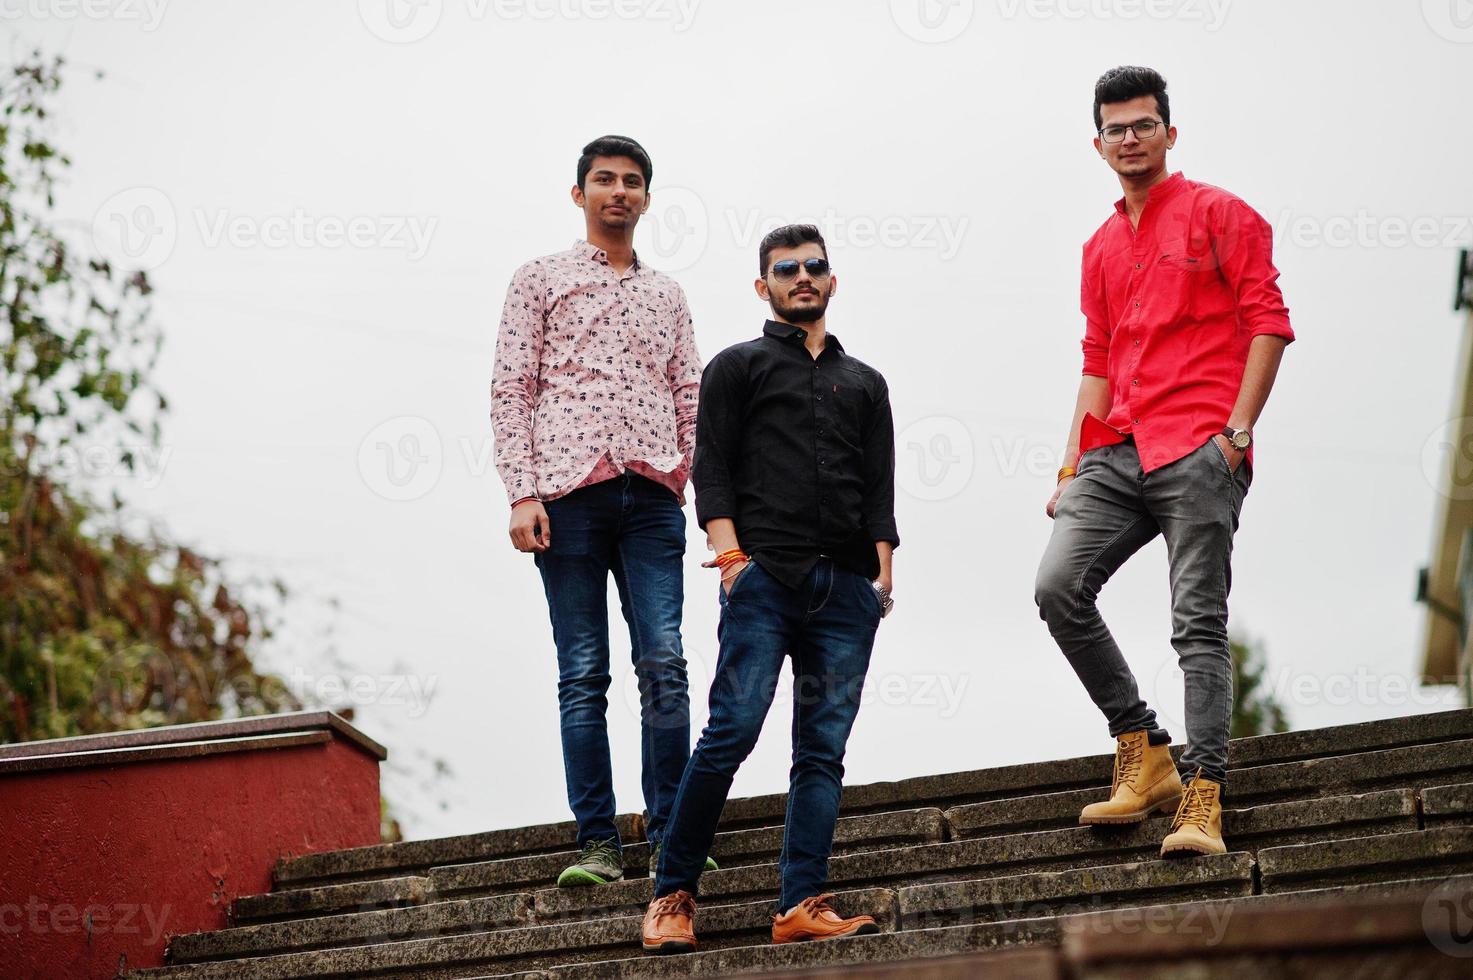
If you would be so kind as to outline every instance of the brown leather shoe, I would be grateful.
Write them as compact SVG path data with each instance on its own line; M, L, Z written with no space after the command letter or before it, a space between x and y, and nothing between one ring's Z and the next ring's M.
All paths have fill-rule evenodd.
M1079 823L1083 825L1111 825L1140 823L1153 812L1171 812L1182 798L1182 784L1167 745L1150 745L1146 730L1123 733L1118 738L1111 792L1109 800L1090 804L1081 811Z
M806 899L788 913L772 917L772 944L782 944L879 933L879 927L872 916L862 915L847 919L841 918L828 903L834 898L834 894L824 894Z
M1163 841L1160 856L1164 858L1170 855L1189 854L1223 854L1227 849L1222 834L1221 785L1202 776L1200 768L1188 783L1173 821L1171 831Z
M663 954L695 952L697 947L693 921L696 907L693 895L683 890L652 900L647 908L642 927L642 944L645 951Z

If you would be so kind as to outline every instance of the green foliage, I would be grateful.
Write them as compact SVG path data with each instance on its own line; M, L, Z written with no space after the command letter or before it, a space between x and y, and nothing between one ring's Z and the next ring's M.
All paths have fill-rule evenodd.
M1289 731L1289 723L1285 712L1271 688L1266 685L1267 663L1266 654L1258 643L1238 639L1230 641L1234 675L1233 680L1234 700L1229 737L1234 738Z
M51 143L46 103L62 85L62 59L45 60L40 53L0 75L0 383L6 396L0 403L0 741L27 740L288 710L302 706L279 679L255 670L250 653L277 625L259 597L287 598L282 582L228 581L218 561L167 541L156 531L126 534L122 501L114 494L109 508L60 483L53 463L69 452L105 450L128 473L136 463L128 445L157 447L165 400L148 382L163 336L150 320L150 285L145 273L116 271L105 259L83 255L58 232L53 212L56 183L71 161Z

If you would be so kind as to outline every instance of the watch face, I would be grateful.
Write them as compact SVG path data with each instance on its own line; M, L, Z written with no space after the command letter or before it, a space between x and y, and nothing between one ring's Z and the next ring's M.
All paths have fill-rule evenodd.
M1235 447L1241 451L1245 451L1251 444L1252 438L1250 433L1245 430L1239 430L1232 436L1231 441Z

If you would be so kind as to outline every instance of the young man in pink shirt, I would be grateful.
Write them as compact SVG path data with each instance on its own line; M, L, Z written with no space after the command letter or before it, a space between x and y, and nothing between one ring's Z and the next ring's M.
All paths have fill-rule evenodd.
M513 548L532 555L543 580L558 657L560 726L568 799L577 823L579 858L558 879L559 886L605 884L623 875L606 722L610 674L607 605L608 581L612 575L629 629L641 700L643 788L651 846L658 847L690 751L688 682L680 635L686 522L682 507L693 454L701 366L685 295L677 283L642 262L633 249L634 228L650 204L651 161L642 146L627 137L607 136L587 144L579 160L572 202L583 211L587 236L566 251L532 260L517 270L509 287L499 330L491 395L496 465L511 504L509 534Z
M1160 854L1224 853L1221 818L1233 693L1227 621L1233 539L1252 478L1254 428L1270 395L1285 346L1294 339L1271 257L1272 230L1251 207L1227 191L1168 172L1165 157L1179 136L1171 121L1165 79L1149 68L1119 67L1100 77L1095 90L1096 150L1117 175L1125 195L1084 248L1081 297L1085 317L1084 368L1063 468L1047 511L1056 522L1037 577L1036 601L1051 633L1105 718L1117 746L1111 797L1083 808L1081 824L1137 824L1156 811L1176 813ZM1135 679L1096 607L1096 596L1115 569L1159 534L1168 550L1175 650L1185 677L1185 787L1167 748L1171 739L1140 695Z

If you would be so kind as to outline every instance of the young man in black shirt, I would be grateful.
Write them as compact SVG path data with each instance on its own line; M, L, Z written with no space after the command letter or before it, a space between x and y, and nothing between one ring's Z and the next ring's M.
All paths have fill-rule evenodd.
M879 372L849 355L825 326L825 310L837 287L820 231L812 226L790 226L773 231L762 242L756 291L773 310L760 338L730 347L713 359L703 373L693 468L697 516L718 556L706 566L720 568L720 653L710 693L710 719L686 768L667 827L642 936L646 951L691 952L696 945L692 921L699 878L736 770L754 748L787 658L794 675L793 757L781 868L781 895L772 930L775 944L877 932L873 917L840 918L822 892L838 813L845 747L856 715L877 627L890 605L891 553L899 542L894 516L894 435L888 388Z

